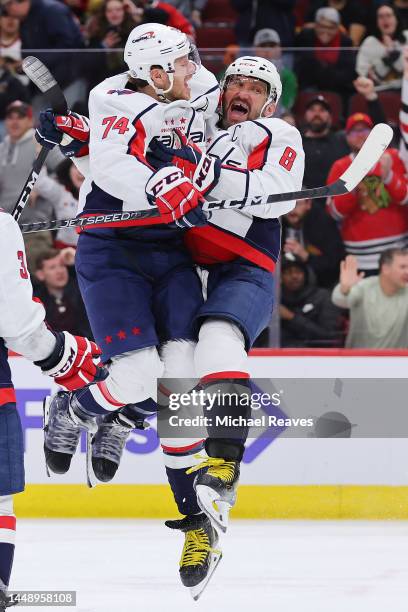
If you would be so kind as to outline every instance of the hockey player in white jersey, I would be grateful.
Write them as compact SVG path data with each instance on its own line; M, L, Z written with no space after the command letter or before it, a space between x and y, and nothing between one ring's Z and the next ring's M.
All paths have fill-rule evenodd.
M241 398L251 392L247 362L247 353L256 338L270 320L273 303L273 273L280 249L280 225L278 217L292 209L295 202L252 207L245 210L213 211L206 226L189 230L185 240L206 276L207 299L196 315L196 320L200 326L199 341L195 350L195 368L202 387L211 395L220 388ZM272 117L281 92L280 78L274 66L263 58L241 57L227 68L222 87L222 127L229 129L216 132L206 154L222 160L219 180L206 197L220 199L301 190L305 158L299 131L281 120ZM180 571L183 583L188 585L189 579L200 577L199 589L208 577L208 567L199 556L206 546L195 514L184 510L193 508L195 499L217 528L226 531L229 508L235 503L240 464L248 431L246 427L208 427L208 437L205 441L206 458L185 472L181 469L192 465L191 454L194 447L190 439L183 449L180 439L162 440L168 475L180 512L188 514L182 521L167 521L168 526L180 529L186 533ZM203 154L181 134L179 148L167 149L158 142L154 148L155 165L172 163L181 168L187 176L193 176L197 165L202 164ZM215 403L211 414L214 423L218 417L249 417L248 402L238 400L235 405Z
M46 375L52 376L59 385L66 389L75 389L107 377L107 371L99 365L101 352L96 344L84 338L74 336L67 332L54 332L47 327L44 321L45 311L41 303L33 300L32 287L27 269L23 239L16 221L7 213L0 209L0 413L0 612L11 604L6 592L9 582L13 562L16 521L13 508L13 495L24 490L24 459L23 438L19 416L16 407L16 398L8 362L8 349L18 352L38 365Z
M206 226L189 231L185 239L196 259L208 272L208 299L196 317L201 326L199 343L195 352L195 365L204 385L214 380L218 383L226 378L247 388L248 373L245 366L247 351L258 334L268 322L272 308L273 270L279 253L280 239L280 225L276 218L290 210L294 202L259 207L245 211L222 211L214 213ZM273 65L259 58L241 58L227 69L223 90L223 127L237 126L214 134L209 151L223 162L218 185L211 192L211 197L220 198L299 190L302 182L304 158L300 135L296 129L277 119L270 119L281 91L280 79ZM183 530L187 534L180 570L183 583L197 591L208 576L210 558L208 537L201 527L201 514L193 484L194 474L186 475L186 468L198 463L192 454L201 448L203 441L162 440L168 475L180 512L187 517L181 521L169 522L169 526ZM206 440L206 448L210 458L199 467L207 469L206 474L195 481L196 489L204 492L200 505L215 520L211 508L215 496L224 508L218 528L225 529L228 508L234 500L246 431L241 430L239 440ZM167 150L160 145L152 146L153 154L149 159L157 168L176 163L193 181L198 167L202 167L206 158L179 130L179 149ZM101 458L105 449L106 467L114 466L106 480L110 479L116 470L127 433L123 428L120 434L117 427L107 425L101 432L100 441ZM119 450L114 454L107 440L116 438Z

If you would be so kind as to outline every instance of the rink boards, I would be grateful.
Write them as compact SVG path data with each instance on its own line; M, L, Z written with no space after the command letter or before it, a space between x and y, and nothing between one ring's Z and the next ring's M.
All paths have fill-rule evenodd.
M277 439L252 439L248 441L238 500L233 514L240 518L408 518L408 446L406 438L342 439ZM13 356L11 363L25 437L27 490L15 499L19 516L80 517L168 517L177 513L165 476L159 444L154 426L145 432L132 434L114 485L101 485L90 491L85 485L85 466L84 444L74 460L70 472L63 477L47 478L42 451L42 398L51 391L50 380L23 358ZM342 351L280 351L258 350L250 357L250 371L253 378L321 378L338 379L359 378L370 379L407 377L408 351L375 353Z

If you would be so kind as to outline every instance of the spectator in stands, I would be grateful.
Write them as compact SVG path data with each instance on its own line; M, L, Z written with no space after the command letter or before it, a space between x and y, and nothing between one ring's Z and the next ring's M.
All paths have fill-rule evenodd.
M1 205L7 212L11 212L16 202L27 177L32 168L33 161L37 155L37 145L34 135L32 109L29 105L20 101L16 101L7 106L5 124L7 134L4 141L0 143L0 197ZM32 222L49 220L54 217L55 211L60 202L61 188L54 180L48 177L45 168L40 174L34 189L21 217L21 222ZM24 235L27 250L28 264L31 272L33 268L33 261L40 251L50 247L52 243L51 232L40 232ZM55 158L55 154L51 151L50 156Z
M349 152L349 148L343 135L332 131L332 116L330 104L324 96L320 95L309 100L306 106L304 120L303 142L305 153L305 168L304 181L310 188L325 185L327 176L332 165L335 161Z
M136 25L137 15L137 8L131 0L104 0L94 16L91 17L86 26L86 33L87 43L89 48L96 48L109 50L117 48L123 48L130 33ZM127 67L123 59L123 52L119 51L114 53L110 52L103 54L98 53L93 55L91 59L91 84L95 84L107 77L117 73L125 71Z
M144 23L160 23L178 29L186 34L193 39L195 38L195 31L192 25L184 15L172 5L160 0L140 0L136 3L142 8L142 16L141 21Z
M8 16L3 6L0 6L0 56L5 59L7 69L21 81L23 85L27 85L29 81L22 71L21 64L22 57L21 50L20 25L18 19Z
M282 218L283 224L283 231L282 238L283 252L287 254L291 253L311 268L316 276L318 287L332 288L338 279L339 267L340 262L344 256L344 249L341 237L336 224L320 206L313 206L311 199L297 201L296 207Z
M332 295L333 303L339 307L350 309L350 325L346 340L346 348L408 348L408 251L399 249L389 249L382 252L379 264L379 275L364 279L363 274L358 272L358 263L355 257L350 255L341 263L340 274L340 282L334 289Z
M404 166L396 150L389 148L376 165L353 192L328 200L327 210L336 221L341 222L341 233L346 252L357 257L358 267L368 275L377 274L380 254L388 248L401 248L408 245L408 209L404 206L408 201L408 189ZM327 182L335 181L350 165L354 156L361 148L373 126L372 121L366 114L356 113L348 118L346 125L346 138L351 150L350 154L336 161L330 171Z
M339 13L342 25L351 39L355 47L359 46L367 31L369 18L367 7L363 2L357 2L354 0L311 0L308 11L306 15L306 21L313 22L317 10L323 7L330 7L336 9Z
M75 275L74 262L75 250L70 247L61 251L50 249L37 257L35 268L35 278L40 282L34 283L34 295L43 302L46 312L46 319L49 325L56 331L66 330L73 334L78 335L85 333L87 338L93 338Z
M167 3L172 5L180 12L197 28L202 26L202 13L208 1L209 0L167 0ZM222 15L220 15L220 19L222 19Z
M282 52L279 35L274 29L265 28L257 32L253 40L254 49L253 54L271 61L278 69L282 83L282 94L279 102L278 113L275 112L275 116L279 116L279 110L289 110L293 107L297 93L297 79L294 72L284 65L282 58Z
M315 28L305 28L296 36L296 47L307 48L311 51L303 51L296 54L295 63L295 68L299 83L300 89L335 91L342 95L350 93L352 88L352 82L355 77L355 55L346 49L352 46L352 40L340 31L340 15L336 9L328 7L319 9L315 17Z
M75 217L78 207L79 190L84 180L84 177L73 162L68 158L62 161L56 169L56 178L61 187L61 196L58 214L58 219L67 219ZM58 231L56 237L54 244L55 248L63 248L69 246L76 247L78 240L78 235L75 228L65 228Z
M386 122L386 118L383 107L375 90L375 84L371 78L359 76L353 83L355 89L357 93L364 97L367 107L368 113L374 124Z
M81 49L83 45L83 39L79 27L70 10L65 4L56 0L0 0L9 16L17 18L20 22L20 32L23 49ZM38 57L44 61L53 74L59 84L64 87L72 83L76 77L75 70L76 66L74 54L70 53L65 54L57 53L35 53Z
M230 0L233 7L238 12L238 17L236 25L236 30L237 42L243 47L251 48L254 35L258 30L265 28L271 28L278 32L282 47L294 47L295 25L295 20L294 11L296 0L276 0L272 2L269 0Z
M357 56L356 69L359 75L370 77L377 85L380 84L385 88L393 89L400 88L403 68L401 54L402 48L408 41L408 30L402 30L401 26L398 22L394 9L390 6L386 4L382 4L376 11L376 26L374 34L366 38L359 49Z
M300 259L293 256L287 256L282 260L281 277L282 282L280 311L281 327L281 347L317 347L338 345L340 340L340 330L341 319L339 310L332 304L330 294L326 289L316 287L310 271L305 263Z
M6 110L13 101L19 100L28 101L29 97L29 93L27 87L22 84L21 81L14 76L7 67L7 62L5 58L0 58L0 138L4 137L4 121L6 114Z
M231 44L226 46L223 57L222 63L223 65L222 70L217 73L217 80L220 81L222 80L225 74L226 69L238 56L240 51L240 47L235 44Z

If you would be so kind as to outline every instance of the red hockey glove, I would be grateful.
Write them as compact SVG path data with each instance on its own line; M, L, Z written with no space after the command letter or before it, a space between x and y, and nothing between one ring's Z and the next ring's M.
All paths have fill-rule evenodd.
M103 380L108 376L108 370L101 363L100 359L101 351L95 343L83 337L78 336L74 336L69 333L65 332L53 332L56 337L56 346L51 354L47 359L35 362L42 369L43 373L53 377L58 385L69 391Z
M201 206L204 201L200 193L184 175L180 169L174 166L167 166L155 172L146 184L146 192L149 199L158 209L164 223L174 225L181 228L188 228L205 225L208 222L205 213L201 210Z
M181 131L177 129L173 131L178 139L178 146L173 148L167 147L155 138L150 144L150 152L148 156L149 163L158 169L170 164L179 167L187 178L190 179L196 189L203 195L212 189L218 182L220 176L221 166L221 162L217 159L204 154L198 146L189 140Z

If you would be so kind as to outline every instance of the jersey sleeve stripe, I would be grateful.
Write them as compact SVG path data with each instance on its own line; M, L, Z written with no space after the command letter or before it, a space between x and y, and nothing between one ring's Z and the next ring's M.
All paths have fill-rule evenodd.
M250 170L262 169L265 164L267 160L268 151L270 147L272 138L271 139L271 135L267 135L263 141L257 145L249 156L248 155L247 168Z

